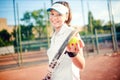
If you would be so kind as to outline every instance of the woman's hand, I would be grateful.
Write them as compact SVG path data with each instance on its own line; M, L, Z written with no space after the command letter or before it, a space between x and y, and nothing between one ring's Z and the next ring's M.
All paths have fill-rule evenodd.
M83 70L85 66L85 60L83 54L83 50L84 44L82 40L80 40L76 43L72 43L70 44L72 45L68 44L66 49L69 56L70 57L71 57L73 63L81 70Z
M76 34L76 36L72 37L68 43L67 48L68 53L69 52L78 53L80 50L81 41L77 36Z
M68 52L72 52L77 54L80 50L80 43L78 42L74 43L72 43L67 45L67 50Z

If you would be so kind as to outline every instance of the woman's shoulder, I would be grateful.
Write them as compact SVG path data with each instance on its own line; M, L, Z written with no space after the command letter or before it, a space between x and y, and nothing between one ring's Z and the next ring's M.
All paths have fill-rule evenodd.
M66 28L70 31L74 31L76 29L71 26L69 26Z

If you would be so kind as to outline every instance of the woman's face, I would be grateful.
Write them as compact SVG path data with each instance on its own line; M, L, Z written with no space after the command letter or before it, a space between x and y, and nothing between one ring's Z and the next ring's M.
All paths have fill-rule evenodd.
M59 28L64 24L67 19L67 14L61 14L54 10L51 10L50 13L50 18L49 18L52 25L55 29Z

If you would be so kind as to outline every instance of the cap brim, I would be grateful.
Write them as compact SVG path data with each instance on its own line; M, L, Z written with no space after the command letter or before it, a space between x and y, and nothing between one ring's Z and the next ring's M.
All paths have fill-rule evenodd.
M48 12L52 10L54 10L61 14L64 14L62 13L57 10L53 8L48 8L47 10Z
M68 8L61 4L57 4L59 3L55 4L51 7L46 10L49 11L54 10L61 14L64 14L68 12Z

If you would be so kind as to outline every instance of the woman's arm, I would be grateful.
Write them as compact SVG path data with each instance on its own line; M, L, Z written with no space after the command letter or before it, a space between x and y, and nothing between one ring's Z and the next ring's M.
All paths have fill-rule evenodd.
M67 50L68 54L72 60L73 62L80 70L84 69L85 65L85 59L83 54L83 50L84 44L82 40L80 39L78 43L70 45L67 46Z
M81 48L79 52L80 53L76 53L78 54L74 57L71 57L72 60L75 65L81 70L83 70L85 66L85 59L83 55L83 49Z

